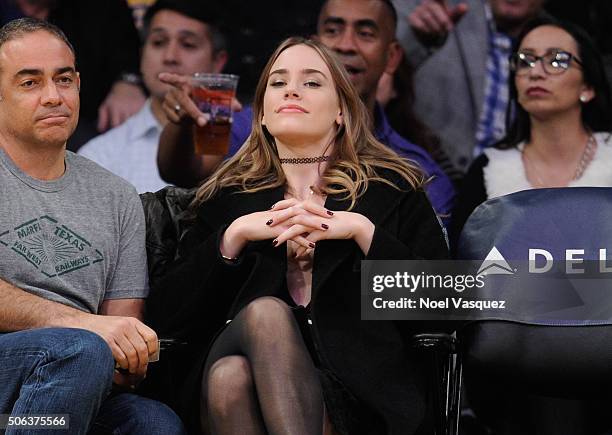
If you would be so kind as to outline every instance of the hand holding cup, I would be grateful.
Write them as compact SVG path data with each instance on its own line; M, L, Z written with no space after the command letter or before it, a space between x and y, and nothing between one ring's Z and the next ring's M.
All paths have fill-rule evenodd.
M183 122L190 121L202 126L206 124L206 117L196 106L191 97L192 90L191 81L191 76L182 75L171 73L160 73L158 78L162 82L171 86L170 90L166 93L162 106L165 114L170 121L178 124Z
M225 156L229 151L231 127L233 120L233 112L232 101L235 97L238 80L238 76L229 74L220 74L198 73L191 78L191 96L200 113L204 115L207 122L203 125L199 122L194 127L193 133L194 149L196 154L220 155Z

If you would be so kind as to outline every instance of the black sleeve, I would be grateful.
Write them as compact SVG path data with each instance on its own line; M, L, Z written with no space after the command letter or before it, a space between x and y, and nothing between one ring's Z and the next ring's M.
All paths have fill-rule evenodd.
M364 260L383 260L438 259L448 258L448 249L442 227L424 192L418 191L405 196L400 205L398 224L398 235L396 236L386 229L379 225L376 226L369 252Z
M223 325L230 307L241 285L252 268L252 262L247 256L234 264L227 263L220 255L219 243L226 228L212 229L199 220L181 241L179 249L179 258L165 268L163 275L152 284L151 292L147 300L147 320L160 337L171 337L189 341L210 339L216 330Z
M467 173L463 181L456 200L456 205L451 216L451 223L449 227L449 236L451 248L451 253L454 254L458 240L464 225L471 214L478 205L487 200L486 187L485 189L483 170L487 165L489 161L487 156L483 154L475 159Z

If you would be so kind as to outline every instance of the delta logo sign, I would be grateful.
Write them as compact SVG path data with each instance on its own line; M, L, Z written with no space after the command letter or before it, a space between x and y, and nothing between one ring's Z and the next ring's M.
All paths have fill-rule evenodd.
M585 265L587 261L596 261L598 265L598 273L612 273L612 261L608 261L606 248L600 248L596 254L598 259L594 260L585 258L586 253L584 249L565 249L564 254L564 258L555 260L552 253L545 249L537 248L530 248L528 251L528 272L534 274L542 274L551 271L556 261L563 261L565 265L565 273L570 274L585 274ZM496 246L493 246L478 269L477 275L513 275L517 272L517 268L512 267Z

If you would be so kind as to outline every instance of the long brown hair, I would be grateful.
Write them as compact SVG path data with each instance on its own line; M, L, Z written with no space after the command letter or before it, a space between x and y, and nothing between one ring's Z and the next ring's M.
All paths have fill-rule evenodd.
M336 89L343 121L335 134L332 159L321 177L321 191L326 194L344 194L343 199L351 201L351 209L355 204L357 198L367 190L369 181L379 181L400 189L397 185L379 174L381 170L391 170L402 178L414 189L421 187L424 181L423 173L411 162L402 158L374 137L369 127L369 116L367 110L353 86L344 68L336 59L335 55L318 41L293 36L281 43L275 51L266 65L257 86L253 106L252 131L245 143L235 155L220 166L216 171L198 190L194 202L194 206L211 198L219 189L229 186L239 186L243 192L252 192L279 187L285 185L286 179L278 155L274 139L262 123L263 113L263 101L271 68L281 53L292 46L305 45L315 50L328 66Z

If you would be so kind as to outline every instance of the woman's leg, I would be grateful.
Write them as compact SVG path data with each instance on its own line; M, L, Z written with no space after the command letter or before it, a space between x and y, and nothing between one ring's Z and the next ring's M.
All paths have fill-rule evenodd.
M321 387L316 369L309 354L291 310L284 302L276 298L266 297L255 300L242 310L215 341L208 356L203 377L203 399L209 411L210 424L215 433L231 433L224 429L229 422L214 410L227 409L229 399L235 405L236 397L244 397L239 408L246 410L258 405L265 427L261 430L270 434L322 434L323 404ZM229 388L220 388L219 378L224 378L222 370L227 363L232 365L231 371L241 373L239 384L229 382ZM225 356L243 356L244 360L222 360ZM257 422L253 421L252 427L256 427ZM257 420L251 411L252 419ZM251 403L256 398L257 404ZM250 415L248 410L244 415ZM255 395L248 392L255 391Z
M266 431L257 400L249 362L244 356L233 355L220 358L211 366L208 374L207 397L208 409L203 409L203 412L208 412L208 426L211 434L228 434L265 435Z

